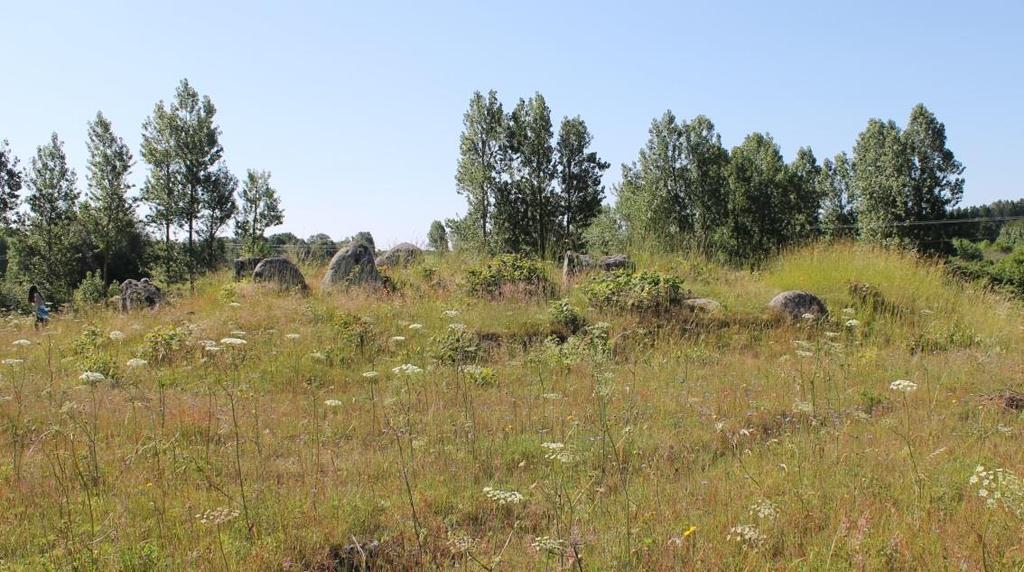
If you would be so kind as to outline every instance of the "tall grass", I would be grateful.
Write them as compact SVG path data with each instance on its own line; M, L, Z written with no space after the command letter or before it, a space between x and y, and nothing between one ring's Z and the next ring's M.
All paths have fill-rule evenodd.
M281 294L215 274L159 311L125 315L100 309L57 319L39 334L24 317L5 321L0 339L1 364L0 563L14 569L361 569L648 569L1020 569L1022 516L1006 504L989 505L969 480L978 464L1024 475L1020 443L1024 420L998 397L1021 387L1024 355L1019 304L951 280L937 266L897 252L834 244L793 251L759 272L740 271L688 256L640 255L638 268L676 274L693 293L723 302L720 314L643 316L589 308L574 282L554 294L576 307L588 325L571 338L549 317L549 300L528 294L484 300L466 295L461 280L470 261L449 255L391 271L399 290L319 292L319 268L304 268L313 292L308 296ZM826 322L780 323L766 315L766 301L783 289L806 289L821 296L833 312ZM875 287L887 305L867 307L850 290L853 282ZM104 381L85 382L81 375L105 363ZM889 389L897 378L917 384L910 394ZM475 347L445 353L461 342Z

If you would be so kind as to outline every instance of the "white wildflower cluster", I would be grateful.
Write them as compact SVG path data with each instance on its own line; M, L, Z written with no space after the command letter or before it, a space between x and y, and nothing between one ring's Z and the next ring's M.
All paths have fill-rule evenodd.
M851 318L852 319L848 319L845 323L846 327L853 329L860 325L860 323L858 320Z
M525 497L519 492L511 490L502 490L487 486L482 489L485 497L499 505L514 504L518 504L524 501Z
M379 373L376 371L367 371L360 374L365 378L372 379L378 377Z
M296 333L289 333L284 336L284 337L289 340L297 340L301 338L300 334Z
M810 415L814 412L813 406L811 403L798 400L794 402L793 407L794 412Z
M29 340L25 339L19 339L12 342L12 345L22 347L28 346L32 344L33 343Z
M814 347L811 343L804 340L794 340L793 343L796 348L795 352L798 357L805 358L809 358L815 356L813 351Z
M145 359L137 358L132 358L126 362L127 367L132 368L138 368L146 366L148 363Z
M125 334L123 332L116 330L109 332L108 336L111 340L116 341L121 341L125 338Z
M242 305L238 302L232 302L228 303L229 308L230 307L237 308L241 306Z
M343 402L339 400L335 399L328 399L324 401L324 405L325 405L329 407L339 407L343 405Z
M245 331L241 330L234 330L230 332L229 332L231 336L238 337L242 337L248 334Z
M546 536L535 537L535 540L530 545L538 552L549 556L560 557L566 554L568 550L568 543L563 540Z
M464 553L468 552L474 548L476 541L464 532L457 530L449 530L447 534L448 537L447 544L450 550L455 553Z
M809 322L814 321L817 317L813 314L809 313L805 313L801 315L801 319L802 319Z
M325 353L318 351L316 351L309 354L310 358L316 361L326 361L327 357Z
M442 312L442 316L446 318L453 318L457 317L459 314L458 310L453 309L449 309Z
M208 510L194 516L202 524L208 526L219 526L228 522L239 516L239 511L225 507Z
M87 371L82 373L79 377L80 380L86 383L96 383L101 382L106 378L102 373L96 372Z
M1007 470L1001 469L988 469L982 465L978 465L969 480L970 484L978 486L978 496L984 499L988 507L994 509L1001 506L1024 520L1024 479Z
M564 464L572 463L577 459L576 455L572 452L571 448L567 447L564 443L558 442L546 442L540 446L545 449L545 458L551 460L556 460Z
M748 524L744 524L731 528L726 538L729 541L734 541L743 544L746 548L757 549L762 547L768 538L760 531L756 525Z
M220 340L220 344L231 346L243 346L247 344L247 341L243 339L235 337L226 337Z
M412 364L407 363L396 367L392 369L392 373L399 375L413 375L417 374L422 373L423 369L419 367Z
M750 514L758 518L766 520L775 520L779 515L779 510L777 506L768 499L760 499L750 506Z
M419 330L423 328L423 325L418 323L413 323L408 326L408 329L413 330Z
M7 358L2 360L2 364L10 366L18 365L24 363L24 359L12 358Z
M545 393L541 395L542 400L543 399L550 400L557 400L562 399L562 395L558 393Z
M403 336L394 336L389 339L390 344L391 343L400 343L405 341L407 339Z
M918 385L912 381L900 379L893 382L889 385L891 390L900 392L908 394L918 389Z

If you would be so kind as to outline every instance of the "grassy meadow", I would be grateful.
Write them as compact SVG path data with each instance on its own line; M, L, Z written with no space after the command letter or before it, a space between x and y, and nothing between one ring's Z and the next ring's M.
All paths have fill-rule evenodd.
M1014 391L1024 391L1024 316L1019 302L951 280L940 267L902 253L840 244L796 250L754 273L678 256L636 255L637 268L678 276L693 295L718 300L720 311L695 314L683 307L654 313L593 306L584 293L586 277L564 286L554 265L545 267L556 287L542 296L511 290L498 297L470 295L463 282L473 260L428 257L406 268L388 270L398 289L320 292L321 268L302 268L313 290L306 296L232 281L227 272L203 278L194 295L179 291L160 310L126 314L97 307L59 315L41 332L24 316L5 320L0 335L0 570L361 570L461 569L478 570L1023 570L1024 557L1024 420ZM770 318L767 300L786 289L809 289L830 306L829 320L789 323ZM852 282L871 284L871 296L857 296Z

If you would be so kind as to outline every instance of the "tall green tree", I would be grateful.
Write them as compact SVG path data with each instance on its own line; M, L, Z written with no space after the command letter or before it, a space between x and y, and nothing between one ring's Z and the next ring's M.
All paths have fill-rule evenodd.
M819 193L818 180L821 169L814 154L810 147L801 147L793 161L789 166L791 189L789 195L789 203L786 214L784 234L787 241L800 241L809 239L818 233L819 219L822 199Z
M209 181L203 193L202 209L198 226L200 237L204 246L205 254L202 260L204 270L215 267L220 261L224 251L218 252L218 246L224 246L217 241L217 235L236 215L238 211L238 205L235 198L238 182L237 178L223 165L219 165L211 174Z
M920 102L912 109L903 137L907 149L911 155L909 200L907 216L909 220L934 220L946 218L950 208L956 206L962 198L965 183L964 168L947 145L945 126ZM907 227L909 237L923 246L933 247L942 242L943 234L947 227L936 225L921 225Z
M485 96L478 91L473 94L463 120L464 129L460 136L460 155L456 175L457 191L466 197L468 208L465 217L466 224L456 225L459 242L464 245L477 244L484 250L491 250L491 233L493 225L493 203L499 182L498 167L505 127L505 116L496 92L492 90Z
M24 229L14 244L13 255L15 266L25 279L36 284L54 300L61 301L70 299L71 292L78 278L79 238L75 231L78 220L77 203L79 196L76 174L68 163L62 142L54 132L49 143L39 147L31 162L31 167L27 181L29 192L26 201L28 208Z
M562 121L556 146L558 191L555 201L555 210L561 251L581 249L584 245L583 234L600 211L605 194L602 179L603 172L609 168L610 164L601 160L595 152L589 150L593 138L583 120L579 116L572 118L566 118Z
M685 191L686 171L683 130L672 111L666 111L661 117L652 121L647 142L634 163L622 165L622 180L617 190L617 209L624 221L632 240L667 248L677 247L692 228L691 214Z
M541 256L547 255L554 230L556 221L554 185L556 171L550 110L542 94L538 93L526 100L521 98L508 118L504 150L504 166L506 189L505 200L495 200L496 227L500 230L505 250L517 252L526 251Z
M16 218L20 192L23 186L23 175L19 166L19 161L10 149L7 139L0 141L0 223L5 229L14 224Z
M731 151L728 172L730 194L728 220L728 251L735 259L747 261L755 260L774 253L787 242L788 209L791 205L791 177L778 146L768 134L754 133L747 136L741 145Z
M682 125L683 145L686 167L684 181L688 204L691 210L694 238L693 242L704 251L714 250L723 242L722 229L728 210L728 184L726 172L729 160L728 152L722 145L720 137L710 119L702 115L698 115L691 121Z
M852 189L855 197L860 238L875 242L901 242L905 235L903 225L910 220L908 205L912 164L912 158L899 127L892 120L885 122L873 118L859 135L853 150L853 168Z
M854 210L854 203L851 186L852 168L849 158L845 152L841 152L832 159L825 158L816 180L817 191L822 203L820 217L820 224L823 236L833 239L856 236L856 214Z
M176 278L179 257L172 239L172 232L179 219L181 187L179 180L180 168L176 155L174 138L175 124L174 117L162 100L155 105L152 114L143 125L141 155L149 167L146 180L141 190L140 198L148 207L149 213L146 220L149 225L160 230L163 241L159 256L165 275L169 279Z
M449 249L449 244L446 227L440 220L434 220L429 229L427 238L429 248L439 253L446 253Z
M236 235L242 241L244 251L250 254L264 255L268 252L265 233L268 228L282 224L284 220L284 212L281 207L278 192L270 185L270 173L266 171L258 171L249 169L240 194L240 208L235 225Z
M216 109L209 96L201 96L187 80L182 80L176 91L175 99L171 106L172 124L171 132L179 191L177 205L178 223L186 235L188 273L190 285L194 288L196 274L203 255L196 249L197 235L202 231L202 238L207 244L207 256L212 248L216 232L232 219L235 211L234 196L237 180L227 172L223 162L223 148L220 142L221 131L214 121Z
M88 195L82 209L82 218L93 242L102 257L102 275L104 282L110 282L109 271L111 259L120 246L124 245L135 231L137 224L134 202L128 193L132 186L128 180L133 161L132 153L123 140L115 135L110 121L99 111L94 120L89 123L87 148L89 153L87 168Z

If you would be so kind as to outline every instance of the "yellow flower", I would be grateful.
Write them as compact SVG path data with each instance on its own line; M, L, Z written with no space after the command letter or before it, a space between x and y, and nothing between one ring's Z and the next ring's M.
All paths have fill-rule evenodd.
M696 532L697 528L695 525L691 525L683 534L683 538L685 538Z

